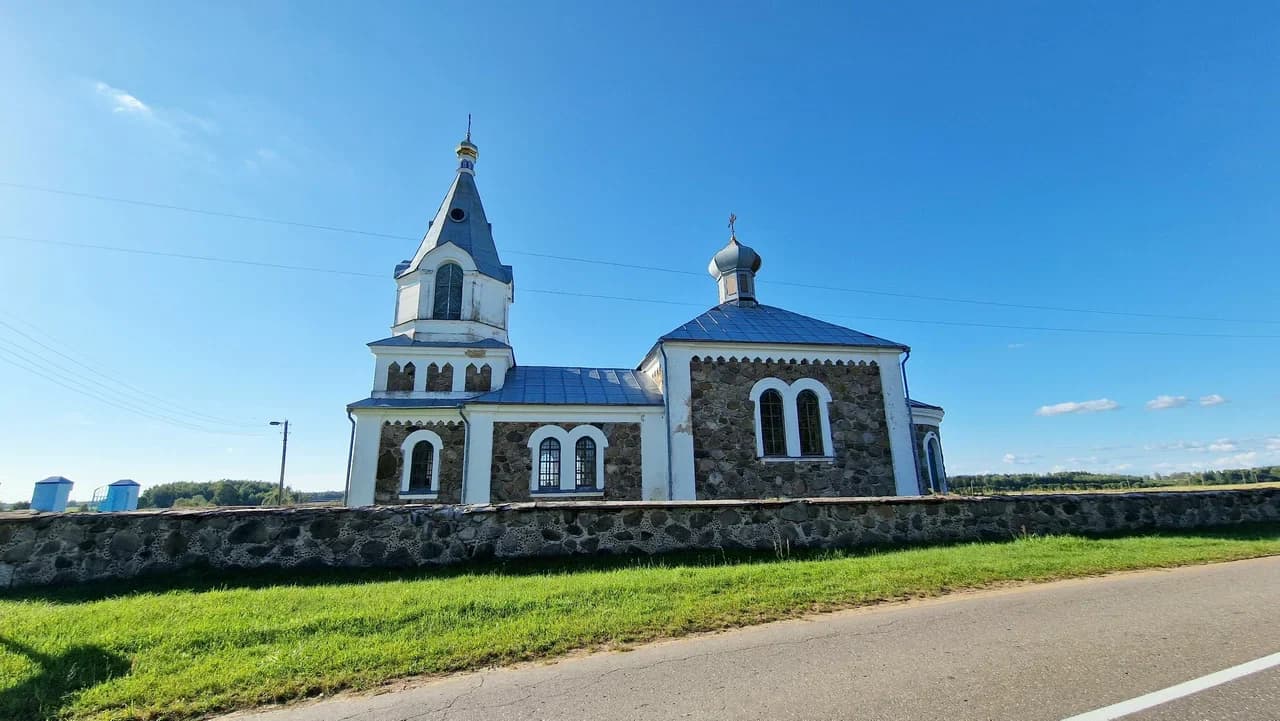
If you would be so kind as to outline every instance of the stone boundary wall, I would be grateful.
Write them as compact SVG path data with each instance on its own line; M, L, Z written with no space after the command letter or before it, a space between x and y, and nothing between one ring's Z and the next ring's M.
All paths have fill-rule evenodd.
M475 559L568 556L579 554L639 554L716 549L852 548L879 545L1006 539L1019 534L1095 534L1195 528L1280 520L1280 488L1251 490L967 497L883 498L816 498L793 500L654 502L539 502L488 506L418 505L355 508L235 509L93 514L0 514L0 587L56 585L166 573L186 568L414 567L453 564Z

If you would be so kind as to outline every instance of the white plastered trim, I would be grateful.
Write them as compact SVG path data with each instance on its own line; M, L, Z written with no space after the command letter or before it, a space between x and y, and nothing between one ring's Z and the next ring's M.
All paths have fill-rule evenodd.
M591 438L596 444L595 462L596 466L596 491L604 491L604 455L609 443L602 430L592 425L580 425L568 431L556 425L544 425L535 430L530 436L528 447L532 456L532 464L529 489L531 493L539 493L539 449L542 442L550 437L556 439L560 445L560 491L564 493L577 491L575 471L576 459L576 444L579 439L585 437Z
M436 494L439 490L439 470L442 447L442 439L434 432L427 429L419 429L409 434L401 445L403 463L400 489L401 493L407 493L409 489L413 450L417 443L424 441L430 442L433 448L432 459L432 472L430 494ZM423 494L413 494L418 497Z

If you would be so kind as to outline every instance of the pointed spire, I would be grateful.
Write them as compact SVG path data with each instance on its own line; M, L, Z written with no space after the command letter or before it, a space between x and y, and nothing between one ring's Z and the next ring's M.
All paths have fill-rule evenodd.
M734 303L740 305L755 305L755 275L762 264L761 256L751 248L740 243L736 237L736 215L731 213L728 226L731 232L728 244L713 256L707 270L718 283L720 303Z
M478 149L471 141L471 114L468 114L467 129L465 138L457 146L456 153L459 159L459 172L474 175L474 171L475 164L478 159Z

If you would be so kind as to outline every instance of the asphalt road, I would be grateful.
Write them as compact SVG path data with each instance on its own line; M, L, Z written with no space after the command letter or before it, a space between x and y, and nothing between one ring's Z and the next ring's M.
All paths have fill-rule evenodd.
M260 713L233 715L240 721L441 721L539 719L801 719L1058 721L1128 700L1280 651L1280 557L1233 563L1064 582L837 613L714 635L650 645L629 652L603 653L558 662L461 675L379 695L355 695ZM1136 721L1280 721L1280 667L1275 667L1124 717Z

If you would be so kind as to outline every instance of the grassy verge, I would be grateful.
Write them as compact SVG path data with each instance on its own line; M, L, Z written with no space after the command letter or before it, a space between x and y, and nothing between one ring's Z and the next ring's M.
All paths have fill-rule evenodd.
M461 571L348 573L208 579L195 576L136 584L0 595L0 719L179 719L350 688L365 688L399 677L439 673L557 655L573 649L626 644L783 618L810 612L1012 582L1042 581L1122 570L1211 562L1280 554L1280 525L1225 531L1095 539L1054 537L855 554L825 553L783 559L749 556L600 560L584 564L527 563Z

